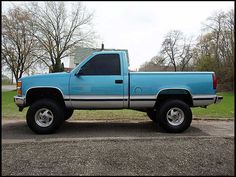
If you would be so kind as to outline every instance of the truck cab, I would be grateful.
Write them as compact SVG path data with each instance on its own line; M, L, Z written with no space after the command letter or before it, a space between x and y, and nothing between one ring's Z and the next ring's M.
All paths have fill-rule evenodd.
M70 82L69 85L70 95L69 97L70 101L67 105L77 109L94 109L99 108L120 108L120 109L128 107L128 73L128 64L126 54L125 52L109 52L106 51L102 52L95 52L85 60L77 67L71 72Z

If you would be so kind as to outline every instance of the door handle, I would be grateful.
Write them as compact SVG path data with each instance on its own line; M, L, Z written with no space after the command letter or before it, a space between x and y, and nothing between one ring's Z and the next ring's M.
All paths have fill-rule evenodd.
M123 82L123 80L115 80L115 83L118 84L122 84Z

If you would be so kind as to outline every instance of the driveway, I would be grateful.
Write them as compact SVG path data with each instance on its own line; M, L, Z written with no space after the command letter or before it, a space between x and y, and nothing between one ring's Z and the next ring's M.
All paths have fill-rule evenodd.
M37 135L31 132L27 126L25 120L2 120L2 174L5 175L159 175L234 175L234 121L193 121L190 128L186 131L180 134L172 134L166 133L161 129L150 121L131 121L127 122L81 121L67 121L56 134L48 135Z
M16 85L2 85L2 91L8 91L15 90L16 89Z

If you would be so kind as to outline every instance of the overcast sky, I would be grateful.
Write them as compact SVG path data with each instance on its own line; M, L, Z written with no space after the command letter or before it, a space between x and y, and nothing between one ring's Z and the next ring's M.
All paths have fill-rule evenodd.
M100 37L98 41L99 46L103 42L106 48L128 49L129 53L131 69L137 68L146 61L150 60L154 56L158 54L162 42L166 33L171 30L180 30L188 36L197 37L201 32L202 25L206 20L206 18L212 15L214 11L221 10L225 11L234 8L234 1L212 1L206 2L202 1L196 2L180 2L163 2L157 1L143 2L137 1L123 2L125 1L117 2L113 1L109 2L105 1L87 1L82 3L84 4L90 12L94 11L94 18L93 22L95 30ZM2 2L3 11L10 3ZM65 62L65 66L68 66L68 62Z

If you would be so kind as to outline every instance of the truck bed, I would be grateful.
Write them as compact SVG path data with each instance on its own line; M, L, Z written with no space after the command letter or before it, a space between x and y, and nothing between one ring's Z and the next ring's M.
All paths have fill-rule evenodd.
M145 106L149 107L154 106L157 95L162 91L170 88L173 89L185 89L190 93L192 97L203 97L211 95L215 95L215 91L213 88L212 76L213 72L130 72L130 108Z

